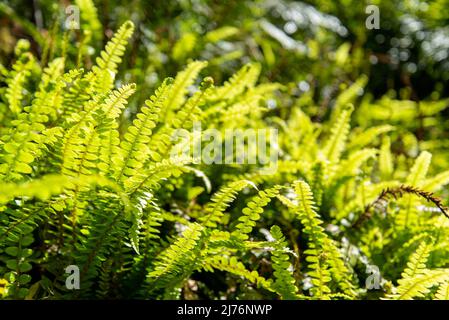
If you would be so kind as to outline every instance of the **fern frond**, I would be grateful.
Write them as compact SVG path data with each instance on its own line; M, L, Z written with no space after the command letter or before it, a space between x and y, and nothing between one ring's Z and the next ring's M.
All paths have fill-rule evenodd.
M230 257L214 255L215 256L207 256L202 262L202 268L206 270L211 272L215 269L227 272L247 280L252 283L258 286L267 290L272 291L272 281L268 280L263 277L259 275L257 271L249 271L242 262L239 262L236 257Z
M272 286L275 291L280 295L282 299L287 300L295 300L299 298L297 286L295 284L296 282L290 270L292 266L289 260L289 255L285 251L286 246L287 248L287 243L283 235L281 229L275 225L271 227L270 232L274 239L275 240L273 244L274 248L272 252L272 260L274 272L275 280Z
M203 228L202 226L196 223L191 223L183 233L182 237L180 237L157 257L157 261L154 265L154 270L148 274L149 281L159 288L164 288L168 289L177 285L185 279L197 266L201 244L201 240Z
M449 300L449 280L440 285L438 290L436 294L435 295L435 299L438 300Z
M324 154L326 158L332 163L337 163L340 159L342 153L345 147L346 142L348 135L350 127L350 116L354 109L352 105L349 105L343 108L331 130L329 140L328 138L327 142L324 147Z
M125 85L117 90L114 90L101 106L95 113L96 120L99 124L96 129L99 134L99 138L101 141L98 160L99 160L98 167L101 173L108 175L112 173L113 159L120 156L120 141L118 129L118 125L116 118L120 116L121 110L125 107L127 100L135 91L135 87L134 83L129 85Z
M107 44L103 52L102 50L99 56L96 60L97 65L93 66L92 69L94 75L95 87L96 91L100 94L104 94L112 88L115 76L118 70L118 66L125 51L125 47L134 30L134 25L131 21L127 21L120 27L112 39Z
M189 64L185 69L177 74L173 83L173 90L171 90L164 104L164 108L162 117L161 117L164 121L172 117L173 113L179 110L186 100L185 96L189 87L193 84L201 70L207 66L207 62L201 61L194 61Z
M382 125L378 126L375 126L361 132L361 133L354 135L351 139L348 144L348 149L351 149L362 148L374 142L377 137L385 133L393 131L396 127L389 125Z
M259 191L257 195L252 198L247 204L247 205L242 211L243 216L240 216L238 220L239 222L235 227L235 229L232 233L232 235L242 240L246 240L249 238L248 234L250 234L255 226L257 221L259 220L263 212L263 208L269 204L271 200L277 196L282 188L281 186L274 186L274 187Z
M430 152L424 151L418 156L409 174L406 179L406 183L411 186L417 187L421 186L427 174L430 164L432 156ZM412 197L411 195L407 195L404 199L401 204L404 209L400 211L396 217L396 224L400 227L405 227L411 224L415 224L417 219L416 201Z
M449 211L442 203L441 199L438 198L431 193L411 186L400 185L399 187L387 188L383 190L377 198L373 202L368 204L365 208L364 212L354 224L354 226L358 226L362 223L367 219L371 218L370 210L373 208L379 207L381 204L392 198L397 199L406 195L414 195L422 198L433 204L449 219ZM409 203L411 203L411 199L409 197Z
M176 142L177 135L176 137L177 130L187 130L191 129L195 121L201 120L202 116L202 111L200 107L204 104L207 97L209 95L210 89L213 85L213 79L209 77L206 77L201 84L199 89L194 95L189 98L182 109L181 109L169 119L167 119L165 125L153 136L149 146L151 158L147 160L146 166L148 163L160 161L170 156L186 156L186 154L170 154L170 152L177 141Z
M411 256L402 274L402 278L398 282L399 285L396 289L395 293L388 295L388 299L403 300L424 297L429 293L431 287L436 286L449 280L449 270L441 269L430 270L425 267L428 260L430 252L434 249L432 244L425 241L420 244L418 248Z
M311 290L314 296L321 297L331 292L327 284L332 280L326 262L326 254L324 250L324 243L327 238L321 225L322 223L316 211L313 195L309 185L303 181L296 181L293 185L297 197L298 205L298 217L303 225L303 232L309 236L309 248L303 252L307 255L306 261L309 262L309 268L312 270L308 273L312 278L312 283L314 286Z
M385 137L382 142L382 143L379 156L379 169L381 177L386 180L387 179L391 178L391 176L393 172L393 163L391 151L390 139L389 137Z
M111 162L112 155L116 155L119 151L117 144L117 138L115 118L119 116L120 112L124 107L128 97L135 92L135 84L130 84L122 87L117 90L112 91L102 104L94 100L90 100L86 103L82 112L74 113L67 121L67 125L71 125L64 137L61 151L62 169L65 174L78 174L81 170L79 160L84 159L89 162L88 167L95 168L97 165L93 162L100 158L99 168L103 171L108 169ZM91 149L90 156L85 158L81 155L89 149L89 144ZM84 173L92 173L90 169L86 169ZM110 146L101 142L111 142ZM100 155L97 154L100 149Z
M146 168L141 170L133 176L126 179L124 182L125 189L132 195L137 193L146 189L154 190L160 187L161 181L172 176L176 177L180 176L184 172L190 170L186 165L191 162L191 158L185 157L172 157L150 165Z
M430 244L424 241L419 246L416 251L412 254L407 264L407 266L404 270L402 274L402 280L399 280L399 283L406 282L407 280L422 274L426 271L426 264L433 246Z
M121 154L112 159L118 169L115 174L117 180L121 181L127 177L131 177L137 174L139 169L142 168L151 151L148 145L153 130L158 122L161 109L168 94L172 89L171 85L172 79L168 77L156 91L150 99L145 101L145 105L135 119L132 126L130 126L124 136L124 140L120 143Z
M21 112L23 108L22 104L24 96L25 84L27 80L31 75L31 72L35 62L34 56L28 52L24 52L18 59L12 67L12 71L8 75L6 79L7 87L5 96L10 110L15 114L17 114Z
M212 101L231 99L241 94L246 88L254 86L254 85L258 78L260 73L261 65L254 63L249 63L244 66L238 71L221 87L217 87L214 91L210 98Z
M428 151L423 151L418 157L415 162L406 180L407 184L412 186L419 187L424 179L427 173L431 160L432 157L431 153L427 152Z
M247 180L237 180L239 181L232 182L228 185L223 187L213 195L209 203L206 205L204 214L199 220L204 227L215 228L220 223L224 212L229 205L235 198L238 192L249 186L253 186L256 190L257 188L251 181Z
M99 20L97 10L92 0L75 0L75 4L79 7L80 11L81 19L81 28L84 30L89 30L89 39L91 35L95 40L96 44L102 42L103 28ZM85 42L90 42L90 39Z
M361 149L350 154L348 158L342 161L341 160L340 168L346 172L351 175L355 175L359 172L360 168L364 163L370 159L375 157L377 154L377 150L375 149Z
M426 272L419 275L413 278L409 279L403 281L399 280L400 285L397 289L397 293L389 296L390 299L399 300L409 300L415 298L421 298L426 296L430 291L430 287L436 286L449 280L449 270L426 270Z
M429 178L422 182L422 187L424 190L428 190L434 192L438 191L440 189L446 185L449 184L449 171L444 171L431 178Z
M337 98L335 104L335 113L334 113L337 117L340 113L342 108L345 108L346 105L354 103L355 98L359 95L360 91L364 88L368 81L368 77L365 75L361 75L352 85L341 93ZM334 118L331 120L335 120Z

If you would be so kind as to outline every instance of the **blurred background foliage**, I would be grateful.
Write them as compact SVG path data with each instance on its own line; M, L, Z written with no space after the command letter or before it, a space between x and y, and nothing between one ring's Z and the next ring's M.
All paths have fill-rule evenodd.
M138 93L131 98L130 109L132 114L165 77L174 75L191 60L208 60L209 64L204 74L210 75L220 84L248 61L258 61L262 67L261 82L279 82L285 86L277 99L267 100L268 105L285 118L292 106L299 106L318 123L327 119L344 92L357 96L361 106L356 112L356 120L362 127L387 123L398 124L401 129L396 134L400 139L393 140L392 148L397 154L406 153L414 158L423 148L437 154L437 169L444 168L448 138L447 106L449 70L449 0L422 1L418 0L372 0L368 1L352 0L331 1L327 0L304 1L270 0L241 1L182 0L120 1L104 0L100 1L84 0L64 1L40 0L3 0L0 5L0 63L6 67L11 65L18 39L28 39L33 52L40 58L43 65L56 56L67 54L76 64L67 67L90 66L114 31L128 18L136 24L136 32L121 68L118 82L133 82L138 84ZM77 30L67 30L64 23L68 16L66 9L70 4L80 7L81 27ZM365 9L372 3L380 8L380 29L369 30L365 25L368 14ZM402 114L395 118L394 112Z
M131 17L137 26L137 32L133 39L133 48L128 57L125 79L145 84L153 88L167 75L172 75L186 64L189 59L211 60L209 70L219 81L227 77L249 60L256 60L262 63L264 77L271 81L296 84L299 89L317 90L315 99L325 100L343 85L358 78L362 74L369 74L368 91L378 98L391 90L398 91L402 89L415 99L423 99L430 96L448 95L448 88L444 85L449 78L449 26L449 0L421 1L417 0L369 1L352 0L332 1L327 0L305 1L267 0L245 1L176 0L126 1L94 1L99 15L88 11L90 0L67 1L35 0L5 0L0 4L0 39L2 44L0 50L0 61L4 64L10 61L18 38L26 37L32 42L34 50L42 56L45 39L60 34L53 29L63 29L66 15L63 9L69 5L78 5L81 10L81 29L68 33L69 42L76 43L75 39L85 39L86 48L69 47L70 54L76 56L80 48L87 51L86 62L96 55L120 24ZM380 30L369 30L364 26L367 15L365 8L371 4L377 5L380 10ZM89 30L98 30L90 35L83 34L83 25L90 25ZM53 52L64 48L52 48Z

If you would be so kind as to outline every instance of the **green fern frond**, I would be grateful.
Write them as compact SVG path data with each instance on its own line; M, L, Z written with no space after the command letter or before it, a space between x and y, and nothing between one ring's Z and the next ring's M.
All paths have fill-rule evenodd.
M418 248L411 256L402 274L402 278L398 282L399 286L396 288L396 292L388 296L389 299L404 300L423 297L429 293L431 287L436 286L449 280L449 270L440 269L430 270L425 267L434 245L425 241L420 244Z
M435 295L435 299L438 300L449 300L449 280L440 285L438 290L436 294Z
M355 175L360 172L360 167L367 161L372 158L373 158L377 155L378 151L375 149L361 149L352 153L351 153L347 159L341 161L340 168L350 175Z
M420 187L424 180L429 168L432 156L432 154L424 150L417 158L406 179L406 184L416 187ZM407 195L402 202L404 209L399 212L396 219L396 224L401 227L405 227L411 224L416 223L417 215L417 211L415 207L416 201L411 195Z
M426 242L422 242L416 251L411 255L410 259L407 264L407 266L402 274L402 280L403 282L424 273L426 268L426 264L433 246Z
M434 192L438 191L440 189L446 185L449 184L449 171L445 171L438 174L431 178L427 178L426 180L422 182L422 187L424 190L428 190Z
M172 150L173 146L177 143L177 135L179 131L191 129L194 123L201 120L202 116L202 111L200 107L203 105L210 92L210 88L213 87L213 79L209 77L206 77L201 84L199 90L188 99L183 108L178 111L169 119L167 119L163 127L153 136L149 146L150 157L145 164L145 167L149 163L160 161L170 156L191 156L193 155L186 154L181 150L182 154L176 153L176 149Z
M161 109L168 94L172 89L171 83L172 79L168 77L156 91L150 99L145 101L145 106L141 108L141 112L136 117L132 126L130 126L124 136L124 138L120 145L121 153L112 159L118 169L115 174L117 180L121 181L126 177L131 177L137 174L139 169L142 168L151 151L149 146L150 138L156 125L159 120Z
M168 289L177 285L181 282L194 270L198 267L197 264L200 259L199 253L201 245L201 240L203 227L196 223L194 223L189 225L183 233L182 237L180 237L157 257L157 261L154 265L154 269L148 276L151 283L158 288L162 287Z
M254 63L249 63L244 66L238 71L221 87L217 87L214 91L210 98L212 101L218 100L222 100L231 99L241 94L245 89L254 85L258 78L260 73L261 65Z
M377 137L385 133L393 131L396 127L389 125L382 125L378 126L375 126L361 132L361 133L354 135L351 139L348 144L348 149L351 149L362 148L374 142Z
M432 154L426 151L423 151L418 157L415 162L406 180L407 184L412 186L419 187L424 179L426 175L431 161L432 155Z
M295 192L297 196L298 206L297 214L299 219L303 225L303 230L309 237L309 248L303 252L307 255L306 260L309 264L310 271L309 274L312 278L312 283L314 286L311 290L314 296L321 297L331 292L327 284L332 280L326 262L326 254L324 250L324 243L327 238L322 227L321 226L322 222L317 214L312 192L309 185L303 181L296 181L293 185Z
M121 151L119 133L117 129L118 125L116 118L118 118L127 103L127 99L135 92L135 87L134 83L129 85L125 85L117 90L114 90L95 113L94 116L98 125L96 129L99 135L99 138L101 142L98 159L99 160L98 167L100 171L103 175L108 175L112 173L113 159L119 157Z
M112 88L115 76L118 70L118 66L125 51L125 47L134 30L134 25L131 21L127 21L120 27L112 39L107 44L103 52L102 50L99 56L96 60L97 65L93 66L92 69L94 75L95 87L96 91L100 94L104 94Z
M189 87L193 84L201 70L207 66L207 62L203 61L194 61L189 64L185 69L177 74L173 83L173 90L171 90L164 104L164 108L162 117L161 117L164 121L172 117L174 113L178 111L185 102L185 96Z
M172 176L176 177L180 176L184 172L190 170L186 165L192 161L190 157L172 157L150 165L144 169L141 169L138 173L131 177L127 178L124 182L125 189L132 195L139 192L147 189L154 190L160 187L160 182Z
M355 98L359 95L361 90L363 90L363 89L368 82L368 77L365 75L361 75L352 85L341 93L337 98L335 104L335 111L334 115L339 116L341 112L341 111L346 105L354 103ZM335 121L335 118L331 119Z
M256 190L257 188L251 181L247 180L241 180L232 182L228 185L223 187L213 195L210 201L206 206L204 215L199 220L205 227L216 228L221 221L223 214L226 209L235 198L238 192L249 186L253 186Z
M14 64L5 81L7 86L5 97L10 110L15 114L17 114L21 112L23 108L22 104L23 102L25 86L27 80L31 75L32 70L36 62L34 56L30 53L26 51L22 53Z
M430 292L430 288L438 285L445 282L449 280L449 270L428 270L424 273L417 276L411 279L405 280L403 281L399 280L400 285L397 289L397 294L392 295L388 297L395 300L409 300L415 298L421 298L426 296Z
M299 298L297 286L295 284L296 282L290 270L291 266L289 259L289 255L285 251L286 246L287 248L287 243L284 237L280 228L276 225L271 227L270 232L274 239L275 240L273 244L274 248L272 252L272 260L274 272L275 280L272 286L275 291L280 295L282 299L289 300L295 300Z
M246 240L249 238L248 234L250 234L255 226L257 221L259 220L263 212L263 208L269 204L272 199L278 196L282 188L281 186L274 186L274 187L259 191L257 195L252 198L247 204L247 205L242 211L242 216L240 216L238 220L239 222L235 227L235 229L232 233L232 235L242 240Z
M390 139L389 137L385 137L382 142L382 143L379 156L379 170L382 178L386 180L390 178L393 173L393 163L391 151L391 146Z
M89 30L89 39L91 35L96 43L100 43L103 39L102 34L103 36L103 28L99 20L98 15L97 9L94 4L93 0L75 0L76 5L79 7L81 18L81 28L84 30ZM90 43L90 39L86 41Z
M351 114L354 109L352 105L347 105L341 112L338 116L336 121L331 130L329 139L327 141L324 147L324 154L326 158L332 163L337 163L340 159L342 153L345 147L350 127Z
M266 279L259 275L257 271L250 271L246 268L244 264L238 261L236 257L232 257L220 256L214 255L216 256L207 256L202 262L202 268L207 271L211 272L215 269L227 272L247 280L252 283L258 286L267 290L272 291L272 282Z

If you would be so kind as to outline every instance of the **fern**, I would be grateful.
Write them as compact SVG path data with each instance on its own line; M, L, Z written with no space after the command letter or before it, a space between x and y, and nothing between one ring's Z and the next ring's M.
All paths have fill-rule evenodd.
M402 278L398 281L399 285L396 289L397 292L389 297L393 299L406 300L423 297L429 293L431 287L436 286L447 281L449 274L446 270L430 270L426 269L426 263L433 246L423 241L418 248L415 253L412 254L406 268L402 274Z
M259 191L257 196L253 197L252 199L242 211L243 215L238 219L239 223L235 226L235 231L233 231L233 235L243 240L249 239L248 233L249 235L256 224L256 223L260 218L263 212L263 208L270 202L272 198L276 197L279 193L282 187L278 186L274 186L274 187L264 190Z
M113 81L118 70L118 66L124 53L127 41L131 36L134 30L134 24L130 21L126 21L119 29L112 39L107 44L104 51L101 52L99 57L96 60L97 65L93 66L92 70L95 77L95 82L94 86L96 91L100 94L104 94L113 87Z
M271 233L275 240L274 249L272 255L274 274L276 278L275 282L273 284L273 288L280 294L283 299L290 300L296 299L300 296L297 293L298 289L295 285L295 280L292 276L292 274L289 270L290 265L289 260L289 256L284 250L286 243L285 239L279 227L274 225L271 229Z
M256 188L252 182L248 180L240 180L235 182L230 183L229 186L225 186L212 196L211 200L206 207L204 215L200 219L201 223L205 226L211 228L216 228L219 223L221 223L222 218L224 212L229 205L235 198L237 193L248 186L252 186Z
M350 116L353 110L352 104L348 106L342 110L337 119L331 131L331 137L327 142L324 148L324 152L325 156L331 163L335 163L339 161L345 146L349 131Z
M0 297L6 299L356 299L448 299L449 227L447 200L449 145L444 128L447 103L444 90L435 89L430 100L422 97L418 89L371 95L372 84L364 89L368 79L357 67L365 66L361 49L346 42L333 54L319 36L308 42L307 61L298 68L288 68L297 55L283 54L295 49L299 55L303 45L269 23L262 26L275 39L265 39L249 19L239 28L207 24L211 5L201 2L201 29L191 27L190 3L183 3L176 12L186 21L160 28L158 19L151 21L151 27L136 14L136 35L133 22L127 21L112 36L109 29L122 18L119 9L109 12L108 6L96 7L93 0L75 0L80 10L81 30L60 30L62 20L54 16L59 8L40 5L44 20L35 14L36 27L7 4L0 4L0 10L5 16L0 69ZM196 151L205 141L211 129L222 147L231 140L221 138L233 130L256 131L258 139L269 138L268 130L276 130L275 139L269 141L268 151L278 151L276 163L205 163ZM79 266L81 290L68 290L64 270L69 264ZM377 265L382 276L375 290L365 287L366 267ZM262 141L254 148L246 141L249 152L263 152ZM182 131L190 140L183 145L176 139ZM26 35L32 42L14 37ZM200 121L203 133L196 132Z
M256 271L250 271L240 262L234 257L229 258L221 256L211 256L213 257L208 257L202 262L203 268L207 271L213 272L214 269L224 271L248 280L250 282L255 284L259 287L263 288L267 290L273 290L271 281L267 280L259 275Z
M184 232L182 237L178 239L168 248L159 255L156 262L155 261L154 270L148 275L150 280L156 288L166 287L164 288L169 289L176 283L186 278L195 268L198 261L198 255L201 245L202 227L198 224L191 224Z
M120 170L116 172L116 179L122 181L124 176L129 177L135 175L151 152L147 144L150 140L149 138L152 134L152 130L155 126L164 100L170 88L171 79L167 79L150 99L146 101L146 106L142 108L141 113L137 114L137 119L134 120L133 125L128 128L128 132L124 136L124 140L122 141L120 146L123 151L117 156L112 159L113 163L120 164Z

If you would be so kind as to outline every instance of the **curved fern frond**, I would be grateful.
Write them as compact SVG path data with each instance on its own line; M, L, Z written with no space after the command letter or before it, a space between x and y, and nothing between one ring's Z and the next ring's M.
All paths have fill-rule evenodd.
M243 216L240 216L238 220L239 222L232 233L232 235L242 240L246 240L249 238L248 234L250 234L255 226L257 221L259 220L263 212L263 208L269 204L271 200L279 195L282 186L274 186L274 187L259 191L257 195L252 198L248 203L246 207L242 211Z
M181 282L194 270L198 267L197 264L199 260L203 227L196 223L191 223L183 233L182 237L177 238L174 243L170 245L167 249L160 253L154 266L154 270L148 274L149 280L155 287L169 289L175 286Z
M222 100L231 99L241 94L246 88L254 86L259 76L261 68L260 64L254 63L248 63L239 70L221 87L217 87L214 91L210 98L213 101L218 100Z
M434 245L425 241L420 244L418 248L411 256L402 274L402 278L398 282L399 285L396 289L396 293L388 295L388 298L398 300L405 300L423 297L429 293L431 287L436 286L449 280L449 271L437 269L433 270L427 269L426 265L429 255L433 248Z
M118 70L118 66L125 51L125 47L134 30L134 24L130 21L126 21L118 30L112 39L107 44L103 52L102 50L99 56L96 60L97 65L92 67L93 75L94 73L95 88L98 93L103 94L110 90L112 87L115 76Z
M268 280L263 277L259 275L257 271L249 271L242 262L239 262L236 257L230 257L214 255L216 256L207 256L202 262L202 268L207 271L211 272L215 269L227 272L247 280L252 283L260 287L273 292L272 285L272 281Z
M187 65L187 67L182 71L178 73L174 80L173 84L173 88L168 95L165 103L163 113L161 118L165 121L172 118L173 114L179 110L186 100L185 96L189 87L193 84L201 70L207 66L207 62L203 61L194 61Z
M154 190L160 187L161 181L172 176L176 177L180 176L184 172L190 169L186 165L191 162L191 158L185 157L179 157L177 158L173 157L150 165L147 168L139 170L139 172L133 176L126 179L124 182L125 189L132 195L146 189Z
M213 195L210 201L206 206L204 215L199 220L204 227L216 228L221 221L223 214L226 209L230 204L236 197L237 193L249 186L253 186L256 190L257 188L251 181L247 180L237 180L239 181L232 182L228 185L223 187Z
M430 287L436 286L449 280L449 270L427 270L426 272L415 277L404 281L399 280L400 285L397 289L397 294L392 295L388 297L395 300L409 300L415 298L421 298L426 296L430 291Z
M337 98L335 104L335 112L334 114L338 116L340 114L342 107L343 109L346 105L354 103L355 98L359 95L360 91L364 88L368 81L368 77L365 75L361 75L352 85L341 93ZM334 120L336 119L331 119Z

